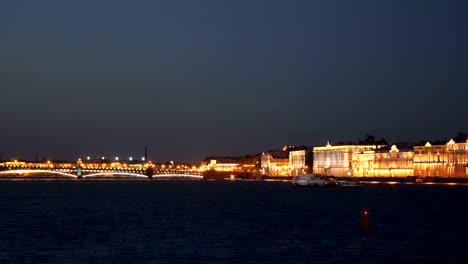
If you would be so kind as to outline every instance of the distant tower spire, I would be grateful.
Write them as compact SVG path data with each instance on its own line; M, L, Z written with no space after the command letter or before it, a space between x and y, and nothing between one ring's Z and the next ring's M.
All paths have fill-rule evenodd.
M148 150L147 146L145 146L145 151L144 153L145 161L149 160L148 159Z

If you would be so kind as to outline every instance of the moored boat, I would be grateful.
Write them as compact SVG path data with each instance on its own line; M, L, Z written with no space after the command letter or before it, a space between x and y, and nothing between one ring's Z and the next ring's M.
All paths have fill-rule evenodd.
M344 181L342 182L338 182L338 185L341 186L347 187L350 186L356 186L358 185L357 182L348 181Z
M318 175L308 174L302 174L304 175L300 175L293 179L292 184L296 186L319 186L323 187L328 186L338 186L338 185L334 177Z

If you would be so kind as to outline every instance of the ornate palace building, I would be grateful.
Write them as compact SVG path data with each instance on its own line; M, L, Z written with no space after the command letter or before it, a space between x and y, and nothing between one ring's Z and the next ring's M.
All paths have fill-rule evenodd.
M424 177L468 177L468 139L463 141L459 140L456 141L452 139L445 144L427 142L424 146L414 146L414 175Z
M468 177L468 141L467 134L459 133L457 137L449 141L427 142L426 144L398 143L388 146L384 140L367 142L362 140L360 145L352 142L333 145L329 142L324 146L319 146L312 149L305 147L298 149L292 146L286 147L281 150L263 153L261 159L261 173L270 176L296 176L308 173L327 175L341 177L345 176L366 177L406 177L410 176L421 177Z
M423 146L415 146L411 148L403 145L400 146L394 145L390 147L382 145L356 145L348 144L332 146L329 142L325 147L315 147L313 150L314 154L313 163L313 173L320 174L338 176L377 177L405 177L409 176L428 177L468 177L468 139L453 139L446 143L440 142L428 142Z
M391 148L386 147L382 147L376 150L353 153L353 160L352 164L354 176L369 177L402 177L413 176L413 150L408 148L404 149L404 146L401 150L394 144Z
M313 147L313 174L320 174L336 176L353 176L355 166L360 166L362 172L366 171L373 165L371 161L374 151L385 146L382 145L355 145L351 143L347 144L341 144L334 146L332 146L329 141L325 147ZM357 154L363 154L363 156L352 156ZM370 156L366 154L372 154Z

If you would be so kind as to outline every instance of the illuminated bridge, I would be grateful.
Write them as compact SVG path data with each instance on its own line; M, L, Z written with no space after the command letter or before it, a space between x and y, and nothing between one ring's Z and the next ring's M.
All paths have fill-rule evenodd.
M75 164L68 163L54 164L50 162L44 163L30 163L14 161L13 162L0 163L0 179L89 179L87 180L96 179L204 179L203 173L195 168L190 168L186 166L169 167L165 169L164 165L159 167L151 163L141 164L100 164L85 164L81 163Z

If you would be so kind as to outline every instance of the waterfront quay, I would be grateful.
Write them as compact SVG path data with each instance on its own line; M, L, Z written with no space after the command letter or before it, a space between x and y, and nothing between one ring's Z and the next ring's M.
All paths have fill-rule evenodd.
M383 140L376 141L372 136L358 143L350 142L344 142L333 144L329 141L323 146L308 147L304 146L285 146L280 149L242 157L209 157L199 164L175 163L173 161L164 163L154 163L143 158L140 162L131 159L127 161L119 160L117 156L113 161L102 159L92 160L88 157L85 161L79 158L75 161L49 161L37 162L13 160L0 162L0 178L17 177L38 177L42 175L75 178L154 178L194 178L211 179L288 180L303 174L313 174L327 176L333 176L343 181L420 182L465 182L468 178L468 136L462 134L447 141L430 141L413 144L407 143L399 143L389 144Z
M395 178L402 179L420 178L424 180L453 178L458 179L468 179L468 138L464 136L444 141L430 141L413 144L409 143L400 143L390 144L373 140L362 143L346 142L334 144L327 142L325 146L306 147L298 149L294 146L286 146L281 150L265 152L261 154L261 172L272 177L293 177L305 173L339 177L345 179L349 178L366 179L377 179L382 180Z

